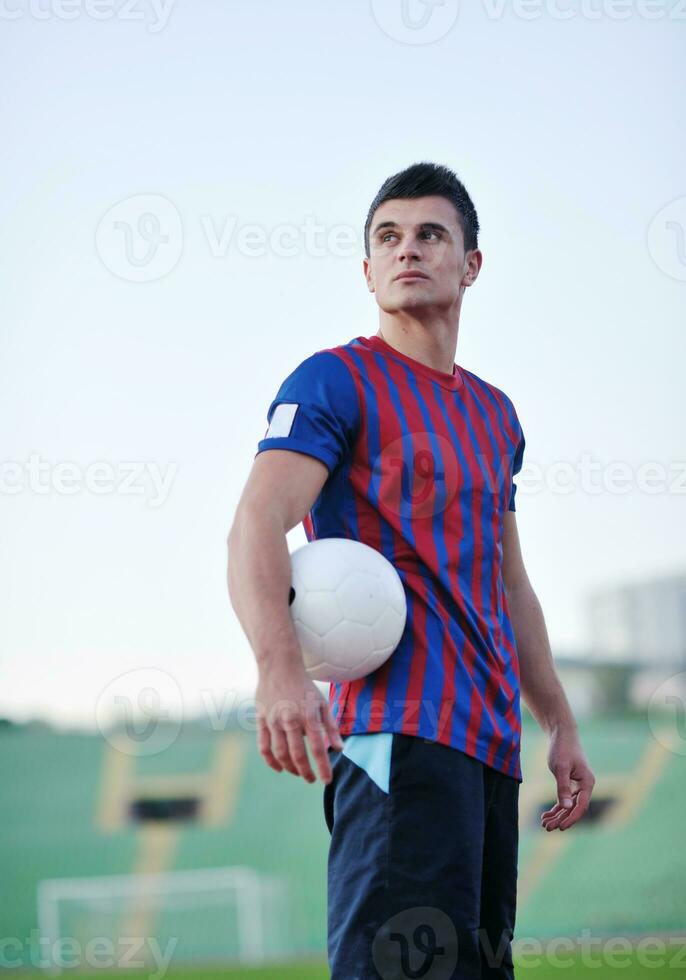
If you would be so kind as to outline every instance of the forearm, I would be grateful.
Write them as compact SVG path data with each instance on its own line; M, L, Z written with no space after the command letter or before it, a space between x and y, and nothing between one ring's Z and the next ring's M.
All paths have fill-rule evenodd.
M507 591L507 602L516 642L520 669L520 684L522 696L537 722L546 733L551 734L557 731L576 730L576 722L554 666L550 644L541 605L529 583L524 583L521 587Z
M289 610L288 600L291 583L291 567L285 531L282 522L276 513L256 508L245 508L236 518L228 540L228 557L227 582L231 604L250 643L260 671L267 671L277 667L296 670L303 668L302 656Z

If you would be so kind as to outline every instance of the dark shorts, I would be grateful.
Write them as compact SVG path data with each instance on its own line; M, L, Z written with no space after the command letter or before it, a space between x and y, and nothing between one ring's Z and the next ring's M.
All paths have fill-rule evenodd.
M333 781L324 787L324 812L331 837L328 864L328 949L331 980L457 980L482 977L514 978L511 943L515 922L517 867L519 782L454 748L409 735L384 733L346 736L343 752L329 750L333 771Z

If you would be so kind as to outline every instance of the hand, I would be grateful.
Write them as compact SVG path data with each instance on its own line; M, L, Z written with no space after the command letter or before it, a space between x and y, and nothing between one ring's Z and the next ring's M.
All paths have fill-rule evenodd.
M326 783L331 782L332 774L324 736L336 750L343 750L343 742L327 700L303 669L294 676L292 671L276 673L272 670L260 677L256 693L259 751L269 766L278 772L285 770L311 783L316 781L305 746L304 735L308 738L312 754L316 762L320 778Z
M550 809L541 813L541 824L547 832L556 829L563 831L574 825L583 815L588 808L595 780L582 749L576 732L557 731L552 735L548 758L548 767L555 777L557 785L558 802Z

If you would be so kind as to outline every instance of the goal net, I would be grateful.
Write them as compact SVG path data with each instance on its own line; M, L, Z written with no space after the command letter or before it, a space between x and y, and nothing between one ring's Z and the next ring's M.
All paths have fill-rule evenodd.
M163 957L167 964L232 961L253 964L294 955L289 943L287 887L284 880L246 867L225 867L184 871L41 880L38 886L38 920L41 964L47 972L57 974L66 969L157 967Z

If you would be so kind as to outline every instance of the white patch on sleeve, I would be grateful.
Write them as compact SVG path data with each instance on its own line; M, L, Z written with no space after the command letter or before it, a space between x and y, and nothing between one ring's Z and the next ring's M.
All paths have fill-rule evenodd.
M299 405L294 403L282 403L277 405L272 415L271 421L265 434L264 438L271 438L288 437Z

